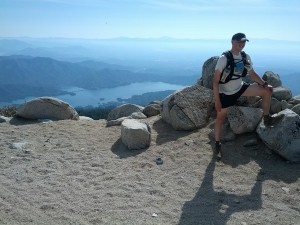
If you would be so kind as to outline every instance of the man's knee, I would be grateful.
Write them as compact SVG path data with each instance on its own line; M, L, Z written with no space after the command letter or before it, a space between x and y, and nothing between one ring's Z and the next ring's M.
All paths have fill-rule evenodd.
M273 93L266 88L262 88L264 89L262 90L263 96L267 97L271 97L272 94Z

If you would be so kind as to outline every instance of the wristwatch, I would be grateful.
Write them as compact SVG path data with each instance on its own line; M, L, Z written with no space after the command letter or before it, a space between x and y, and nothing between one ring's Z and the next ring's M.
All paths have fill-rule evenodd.
M268 82L266 80L262 85L262 86L264 89L267 85L268 87Z

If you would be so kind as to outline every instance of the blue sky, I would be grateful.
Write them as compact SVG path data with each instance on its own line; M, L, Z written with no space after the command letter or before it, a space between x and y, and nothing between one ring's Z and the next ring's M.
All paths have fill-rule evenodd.
M197 39L207 38L212 39L227 39L237 32L245 32L249 38L261 38L300 41L299 23L300 19L300 0L294 0L180 0L1 0L0 7L0 37L58 37L100 39L104 38L127 37L152 38L165 37Z

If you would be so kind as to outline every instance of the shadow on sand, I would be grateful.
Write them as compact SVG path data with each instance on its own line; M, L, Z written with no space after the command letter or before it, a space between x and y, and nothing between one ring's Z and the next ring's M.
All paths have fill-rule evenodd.
M277 155L269 155L258 150L258 151L240 148L238 150L233 147L237 145L229 146L225 145L224 152L225 157L223 157L222 161L225 165L234 168L240 165L244 165L254 160L259 166L260 170L249 194L239 195L215 190L213 183L213 176L216 166L217 161L213 157L206 169L203 181L199 189L193 199L185 203L182 209L182 214L178 225L208 225L212 224L217 225L225 225L234 213L245 211L258 210L262 208L262 185L264 181L268 180L283 181L287 183L291 183L296 182L300 176L300 164L289 164Z
M192 133L193 132L199 132L196 130L192 131L176 130L169 124L164 121L163 119L158 119L160 120L155 121L153 125L153 129L157 132L156 144L159 145L173 141L175 141L180 138L188 135Z
M250 210L255 210L261 208L262 202L261 198L262 186L262 181L257 181L254 185L250 194L242 196L233 194L229 194L223 191L219 192L214 190L213 183L213 172L214 174L216 160L212 159L207 168L202 184L194 198L190 201L185 203L183 207L182 212L181 218L179 224L182 225L202 225L206 225L212 224L217 225L226 224L231 215L236 212ZM250 200L252 204L248 204Z

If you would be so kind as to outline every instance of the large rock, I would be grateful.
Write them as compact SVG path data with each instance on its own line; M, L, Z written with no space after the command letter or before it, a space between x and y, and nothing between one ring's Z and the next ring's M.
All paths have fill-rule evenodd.
M121 125L124 120L127 119L132 119L130 115L129 117L122 117L115 120L109 120L108 119L107 124L108 128L110 126L117 126Z
M233 132L227 119L226 118L223 124L222 129L221 142L227 142L232 141L236 139L236 134ZM209 137L213 140L215 140L215 131L213 128L209 134ZM215 127L215 122L213 123L214 125Z
M282 105L281 101L277 100L277 99L272 97L271 102L270 110L270 114L274 114L280 112L282 109ZM284 101L283 99L282 101Z
M148 105L143 109L143 113L148 117L156 116L156 115L160 114L162 110L162 106L159 104L155 104L153 103Z
M230 126L232 130L235 134L240 134L250 132L254 132L262 118L263 114L262 110L258 108L243 107L239 107L233 106L235 107L229 107L228 112L228 119Z
M295 105L300 104L300 95L298 95L293 97L287 102L290 104Z
M135 112L131 114L132 115L128 117L131 119L145 119L148 117L146 115L141 112Z
M300 116L300 104L298 104L294 106L291 110L293 111Z
M215 67L219 57L215 56L216 57L212 57L205 61L202 67L202 77L199 82L199 84L207 88L212 89L213 89L213 85L214 75Z
M285 109L279 113L284 115L283 119L273 127L266 127L263 122L260 123L256 131L263 142L271 149L286 159L293 162L300 162L300 116L296 114L296 113L289 109Z
M213 109L214 104L213 95L213 91L198 84L188 87L180 91L175 92L163 100L163 105L162 118L168 123L176 130L192 130L206 126L209 118Z
M16 116L18 116L27 119L34 119L32 120L41 119L62 120L69 119L78 120L79 116L75 109L67 103L59 99L50 97L40 97L35 99L34 99L25 103L19 107L17 109Z
M280 100L285 100L287 101L291 99L292 97L292 93L290 89L285 87L280 86L282 87L277 87L273 89L273 94L271 95L277 99L277 100L282 101Z
M129 149L134 150L143 149L149 146L151 141L151 132L150 127L146 124L134 119L126 119L122 122L121 127L121 138L124 145Z
M275 88L281 86L282 86L282 81L281 83L280 76L277 74L276 74L271 71L266 71L263 76L262 79L266 81Z
M107 119L108 121L113 120L117 120L119 118L124 117L128 117L132 115L133 113L137 112L142 113L144 107L138 105L132 104L123 104L113 109L108 115Z
M133 113L129 116L125 117L121 117L117 119L113 120L107 120L107 126L117 126L121 125L124 120L127 119L146 119L147 117L147 116L140 112L135 112Z

